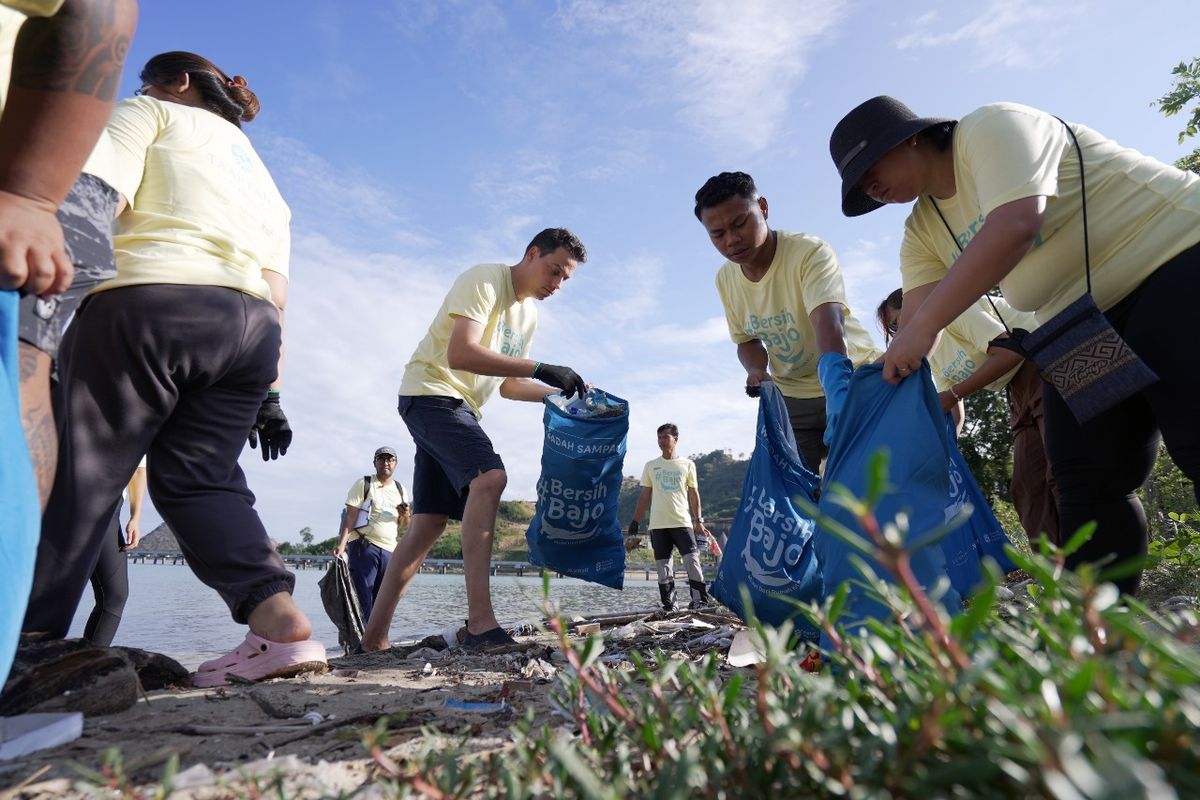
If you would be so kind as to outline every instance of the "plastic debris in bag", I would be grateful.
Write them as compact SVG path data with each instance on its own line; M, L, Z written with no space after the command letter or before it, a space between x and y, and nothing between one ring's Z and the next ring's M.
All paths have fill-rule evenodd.
M625 570L625 543L618 517L618 505L629 420L627 401L597 389L590 389L582 400L569 401L558 393L546 396L544 406L545 435L535 514L526 532L530 563L570 576L622 589Z
M791 618L801 639L815 641L820 633L798 612L795 602L821 601L823 594L823 583L813 541L815 524L793 501L798 496L813 504L819 478L809 470L798 452L783 396L773 382L763 382L761 386L755 447L745 477L740 501L730 528L724 554L711 593L742 619L747 621L750 609L743 608L742 588L748 592L754 615L764 622L777 626Z

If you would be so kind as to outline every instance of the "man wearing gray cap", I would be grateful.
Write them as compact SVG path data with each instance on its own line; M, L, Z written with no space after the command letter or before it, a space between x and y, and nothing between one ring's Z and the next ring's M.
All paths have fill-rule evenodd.
M335 558L347 553L349 561L349 572L361 607L363 619L368 620L392 552L395 547L401 526L407 526L409 519L409 496L403 485L392 478L397 464L397 453L391 446L382 446L375 451L374 460L375 475L365 475L350 487L342 515L339 540L333 551Z

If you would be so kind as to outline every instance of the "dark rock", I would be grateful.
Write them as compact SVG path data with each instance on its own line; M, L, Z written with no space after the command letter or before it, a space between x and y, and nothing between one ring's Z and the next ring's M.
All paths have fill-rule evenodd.
M135 705L139 691L139 681L133 665L124 653L115 649L93 647L84 643L82 647L70 647L71 643L78 644L80 640L64 640L30 647L37 650L37 654L20 653L11 675L0 696L0 715L12 715L30 712L80 711L87 717L121 712Z
M189 671L175 660L165 655L135 648L121 647L116 649L124 653L134 666L143 689L147 691L171 687L191 687L191 680Z

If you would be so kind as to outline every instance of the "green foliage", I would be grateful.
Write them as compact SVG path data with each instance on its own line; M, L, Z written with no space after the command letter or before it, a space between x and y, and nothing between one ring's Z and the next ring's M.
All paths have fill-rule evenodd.
M1181 145L1188 138L1196 135L1200 130L1200 101L1192 109L1187 109L1188 104L1195 100L1200 100L1200 58L1193 58L1190 64L1182 61L1170 71L1174 77L1171 90L1154 102L1165 116L1173 116L1181 112L1189 115L1184 128L1179 134L1178 140Z
M515 525L527 525L533 518L535 511L535 505L528 501L510 501L502 500L499 505L498 515L500 519Z
M1200 147L1189 154L1179 159L1175 162L1175 166L1182 170L1200 174Z
M462 559L462 546L461 529L457 530L448 530L438 539L429 553L428 557L438 559Z
M969 396L965 401L965 422L957 444L989 503L995 505L999 499L1008 497L1012 457L1012 437L1009 430L1007 401L1003 392L979 391Z
M714 653L695 663L677 655L627 653L633 669L617 670L605 664L601 640L568 641L561 618L549 621L571 668L560 672L555 699L565 721L537 728L529 718L516 724L512 748L475 755L439 744L401 764L388 760L384 770L398 796L766 797L1171 797L1200 795L1200 656L1192 645L1200 630L1195 614L1162 620L1132 601L1122 604L1114 587L1088 568L1070 574L1062 569L1063 557L1089 534L1085 528L1063 549L1013 557L1036 581L1036 598L1017 614L999 614L995 601L999 576L992 574L967 611L948 621L906 571L907 553L874 517L870 502L846 498L871 538L854 541L893 573L897 583L870 580L870 586L905 624L870 622L851 631L838 624L846 590L834 593L823 606L802 609L831 642L822 672L810 673L811 658L791 650L791 628L756 628L766 659L752 670L728 670Z

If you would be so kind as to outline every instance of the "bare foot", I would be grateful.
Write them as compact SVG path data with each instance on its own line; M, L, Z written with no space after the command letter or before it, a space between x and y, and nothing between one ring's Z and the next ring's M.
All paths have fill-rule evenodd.
M311 636L312 630L311 623L295 604L290 594L286 592L280 592L266 599L250 613L248 621L250 630L258 636L269 641L284 643L307 641Z

